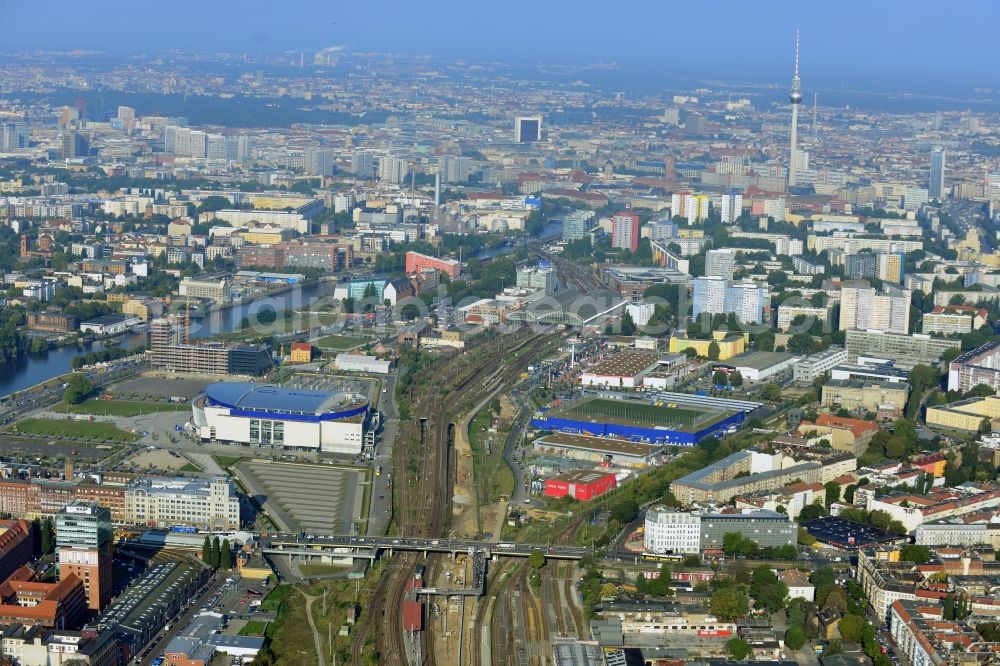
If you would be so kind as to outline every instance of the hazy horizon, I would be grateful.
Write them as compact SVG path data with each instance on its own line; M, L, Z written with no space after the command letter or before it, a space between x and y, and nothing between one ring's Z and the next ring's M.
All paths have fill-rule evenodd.
M988 48L992 28L1000 17L1000 5L975 2L967 12L943 11L940 3L908 2L904 4L841 2L831 11L783 0L765 5L723 1L708 6L644 2L611 10L605 4L577 1L570 7L518 0L482 7L447 1L426 5L381 2L336 6L311 1L292 5L175 2L162 9L152 31L148 14L121 0L102 1L99 11L84 3L60 5L55 16L40 17L37 3L0 0L0 11L17 30L10 30L0 48L3 52L92 50L113 53L157 53L174 49L194 53L232 52L271 57L289 51L314 51L335 45L358 51L424 54L446 59L495 59L521 63L582 64L612 61L630 69L663 72L679 78L764 82L790 82L793 70L795 29L802 30L801 69L803 87L950 93L1000 87L1000 53Z

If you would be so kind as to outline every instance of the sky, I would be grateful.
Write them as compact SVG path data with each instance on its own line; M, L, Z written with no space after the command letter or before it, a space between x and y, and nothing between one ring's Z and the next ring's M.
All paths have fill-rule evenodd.
M955 4L922 0L742 0L649 0L618 2L587 0L450 0L274 1L185 0L151 3L132 0L44 3L22 0L0 0L0 17L7 26L0 51L87 49L146 53L170 49L276 53L345 44L351 50L429 54L446 58L494 59L560 63L614 62L640 66L682 77L784 82L791 79L795 28L801 29L801 76L805 85L929 91L939 87L955 91L982 85L1000 89L1000 49L993 48L993 34L1000 21L1000 4L994 0L971 0Z

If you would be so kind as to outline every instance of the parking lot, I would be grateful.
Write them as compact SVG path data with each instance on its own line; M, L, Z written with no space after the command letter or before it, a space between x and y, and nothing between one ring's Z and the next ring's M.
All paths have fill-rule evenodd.
M361 519L366 475L364 470L337 466L294 463L271 463L260 459L242 463L236 467L239 477L246 488L265 509L268 513L284 524L281 528L290 531L305 531L320 534L347 534L353 532Z
M905 536L883 530L879 528L850 521L837 517L829 516L813 520L804 524L808 532L820 542L844 549L851 550L879 544L891 543L906 539Z

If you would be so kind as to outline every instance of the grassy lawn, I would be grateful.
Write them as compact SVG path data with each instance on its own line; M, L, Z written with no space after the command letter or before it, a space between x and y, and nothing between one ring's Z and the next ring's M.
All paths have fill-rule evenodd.
M368 342L369 339L355 336L347 336L331 335L319 339L315 344L317 347L331 349L341 351L352 349Z
M18 432L25 434L46 437L60 437L99 440L114 442L133 442L140 438L139 434L125 432L108 423L81 421L68 419L64 420L32 418L18 422L12 429Z
M344 571L347 567L339 565L325 564L303 564L298 567L299 569L304 576L322 576L335 574Z
M190 405L183 403L148 403L131 401L105 400L92 399L79 404L72 405L63 403L57 406L53 411L68 413L102 415L125 417L132 417L155 412L181 412L190 410Z
M324 642L324 651L329 661L333 657L326 650L326 641L332 626L333 642L333 651L336 655L338 665L351 663L350 656L351 636L343 637L337 635L339 628L347 622L348 615L356 600L364 613L369 597L381 574L381 565L377 565L360 582L360 596L356 598L355 581L341 580L322 580L301 589L318 598L312 605L312 614L318 631ZM268 648L270 653L280 656L276 664L307 664L316 662L312 633L305 615L305 601L301 595L289 589L289 593L281 607L278 620L270 624L265 633L273 640ZM365 647L365 664L379 664L375 654L378 648L378 636L371 636ZM322 599L324 589L327 593L327 612L324 616Z
M198 473L202 471L202 469L192 463L188 462L179 469L180 472L193 473Z
M238 463L245 458L241 456L213 455L213 458L221 468L225 469Z
M264 636L269 623L267 622L256 620L251 620L239 631L239 635L244 636Z

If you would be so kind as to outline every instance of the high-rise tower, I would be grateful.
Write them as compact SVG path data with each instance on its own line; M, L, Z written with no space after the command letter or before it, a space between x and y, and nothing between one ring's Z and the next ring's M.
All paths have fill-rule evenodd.
M794 75L790 95L791 109L792 113L791 118L790 151L789 167L788 172L788 185L793 186L797 184L796 166L797 164L797 123L799 106L802 100L801 87L798 68L799 62L799 33L797 29L796 33L795 62Z

